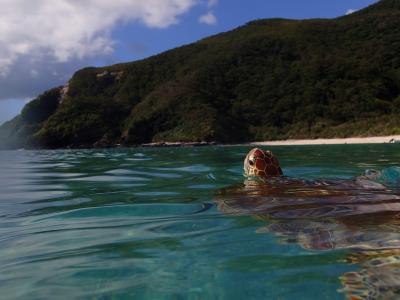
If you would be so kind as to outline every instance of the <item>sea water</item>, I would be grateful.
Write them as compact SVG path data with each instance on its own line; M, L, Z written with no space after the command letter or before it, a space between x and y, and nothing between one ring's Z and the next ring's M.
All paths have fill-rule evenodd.
M355 292L363 293L379 291L379 273L366 264L374 259L348 259L359 254L356 246L362 237L364 245L371 245L368 239L375 226L362 226L363 235L346 237L346 241L338 241L344 236L334 227L322 228L331 235L330 240L333 246L319 248L310 244L310 228L315 231L322 225L312 226L314 219L302 219L302 237L298 232L292 236L281 229L287 223L250 214L233 214L222 211L214 199L221 189L243 183L243 157L252 148L247 146L218 146L199 148L139 148L121 149L0 151L0 299L313 299L344 299L351 285L351 274L366 277L372 284L371 290L364 286ZM400 145L363 145L268 147L279 157L285 176L313 180L320 179L349 180L369 170L384 170L377 180L388 184L394 193L399 185ZM389 280L394 294L396 285L400 286L400 276L384 269L384 286ZM379 223L380 228L391 228L397 224L393 220L387 225ZM341 224L341 228L346 227L346 233L361 229ZM390 241L400 239L394 229ZM380 229L380 236L390 234L385 230ZM379 248L376 236L372 244ZM382 262L382 256L377 255L378 263Z

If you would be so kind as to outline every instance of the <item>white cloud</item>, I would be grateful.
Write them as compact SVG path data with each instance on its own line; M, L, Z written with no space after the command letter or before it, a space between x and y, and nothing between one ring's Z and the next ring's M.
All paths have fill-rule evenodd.
M346 11L346 15L349 15L357 11L358 10L353 9L349 9Z
M208 13L199 17L198 21L201 23L209 25L213 25L217 23L217 19L213 12L209 11Z
M179 22L179 17L200 2L215 6L217 0L81 0L0 0L0 75L7 75L14 64L21 60L33 62L39 65L41 61L57 63L112 53L114 44L111 38L111 30L121 22L136 21L153 28L164 28ZM215 17L210 13L202 19L207 23L211 23L216 21Z

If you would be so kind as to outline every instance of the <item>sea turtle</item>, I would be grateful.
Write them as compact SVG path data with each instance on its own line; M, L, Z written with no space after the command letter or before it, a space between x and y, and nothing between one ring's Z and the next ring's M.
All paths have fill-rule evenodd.
M278 216L282 214L286 217L290 216L295 217L310 217L314 215L318 217L328 216L337 217L349 214L353 215L358 211L364 213L388 209L400 209L400 204L394 203L394 207L387 207L388 203L375 203L375 207L370 205L372 201L400 200L400 195L396 195L386 186L376 181L380 173L373 171L368 171L363 175L350 180L307 180L292 178L284 176L277 158L272 152L255 148L248 153L244 161L244 174L246 178L244 183L220 190L216 197L216 201L222 211L228 212L255 213L264 212L271 216ZM290 209L292 204L294 209Z
M305 249L316 250L351 249L348 259L348 263L356 263L361 266L361 270L343 274L340 278L343 284L343 292L351 299L400 299L400 191L394 187L390 187L378 182L385 172L368 171L363 175L350 180L303 180L283 176L277 157L271 152L256 148L249 152L244 161L244 173L246 177L245 183L220 190L215 198L221 212L232 214L251 215L267 221L266 226L258 229L259 233L267 232L276 234L286 243L297 243Z

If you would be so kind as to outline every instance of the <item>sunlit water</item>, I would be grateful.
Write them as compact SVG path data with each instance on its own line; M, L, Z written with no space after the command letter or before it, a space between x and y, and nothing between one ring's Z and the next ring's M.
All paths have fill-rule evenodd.
M400 157L400 145L273 147L273 151L279 158L285 175L295 178L349 180L369 169L388 170L378 179L389 184L388 191L359 191L355 202L365 201L381 205L394 202L378 214L358 212L350 221L331 214L285 214L285 208L280 208L278 215L268 215L268 206L260 213L256 208L274 198L258 198L253 212L251 203L245 207L247 211L235 213L221 207L217 196L223 188L243 183L242 167L243 157L251 147L220 147L161 149L138 148L109 150L0 151L0 298L9 299L315 299L342 299L351 294L388 298L400 292L400 274L397 267L400 262L400 222L397 218L396 196L375 201L374 194L398 194ZM246 201L246 193L234 202ZM345 195L336 199L348 201ZM229 202L229 192L223 196Z

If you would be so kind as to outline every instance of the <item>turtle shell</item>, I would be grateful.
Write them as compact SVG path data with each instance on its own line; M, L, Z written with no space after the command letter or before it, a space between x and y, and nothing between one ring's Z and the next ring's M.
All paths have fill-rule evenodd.
M308 250L319 251L346 249L351 251L347 259L349 263L356 263L362 266L360 270L345 273L339 277L343 287L340 291L346 295L348 299L400 299L400 195L390 193L385 190L374 188L374 184L365 184L364 180L340 181L306 181L279 177L261 181L247 181L243 184L221 190L215 198L219 210L225 213L241 215L251 215L266 222L265 226L257 229L257 233L271 233L278 236L283 243L295 243Z

